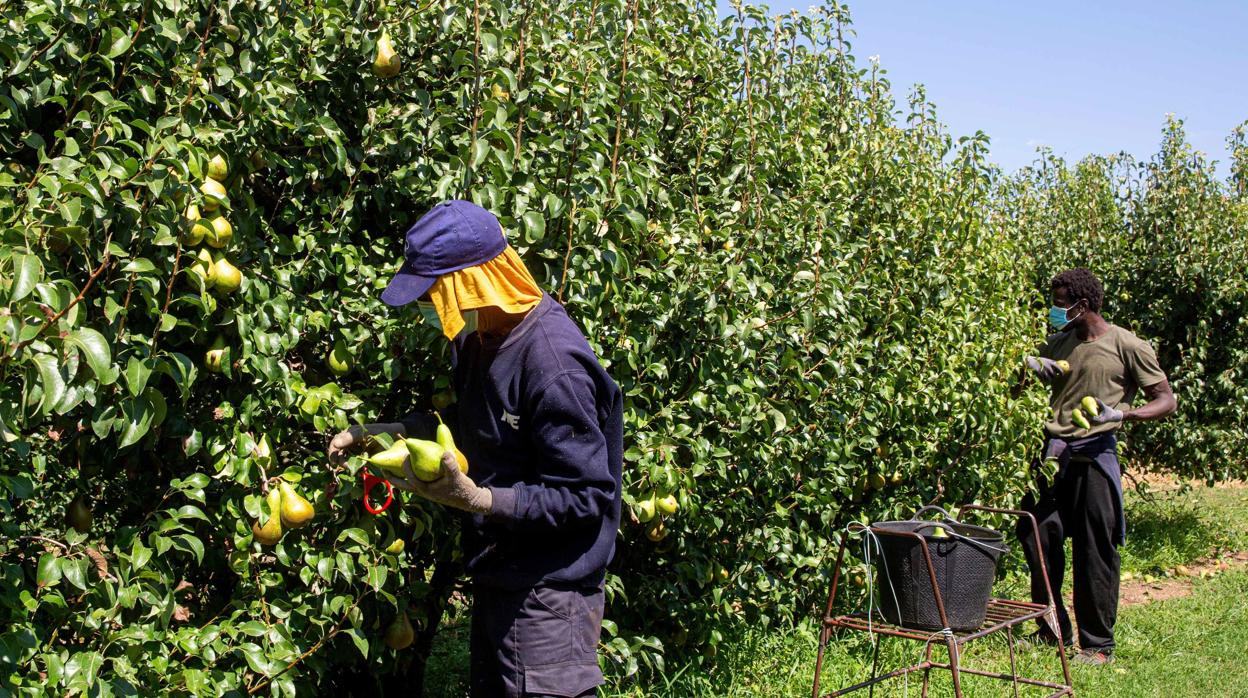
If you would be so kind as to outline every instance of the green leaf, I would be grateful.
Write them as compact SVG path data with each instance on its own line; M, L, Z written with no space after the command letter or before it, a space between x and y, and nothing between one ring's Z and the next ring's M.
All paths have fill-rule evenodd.
M81 590L86 591L88 587L86 580L86 561L73 559L63 558L60 564L61 571L67 581L74 586Z
M62 573L58 561L58 557L53 553L48 552L41 555L38 561L36 579L38 587L42 588L56 584L61 579Z
M140 359L132 356L128 361L124 375L126 379L127 387L132 396L138 396L143 392L152 372L155 362L150 359Z
M347 634L351 639L353 643L363 658L367 659L369 650L369 642L360 629L352 627L344 630L343 633Z
M152 557L152 550L146 546L136 538L132 546L130 555L132 571L137 571L142 569Z
M145 436L151 428L156 414L150 402L144 397L140 397L121 402L122 415L117 418L116 428L120 428L122 436L117 448L123 449L135 444Z
M104 43L106 47L105 56L109 58L115 58L126 52L131 46L130 33L118 27L110 27L108 35Z
M39 374L43 393L38 410L40 414L47 414L64 397L66 390L66 385L60 370L60 365L56 358L48 354L38 354L33 359Z
M81 327L72 331L66 339L67 343L78 348L92 370L101 385L108 385L116 380L118 373L112 366L110 344L100 332L88 327Z
M369 567L366 576L367 583L375 590L381 590L384 586L388 576L388 568L383 564L374 564Z
M535 243L541 240L545 235L545 219L539 212L530 210L523 214L522 218L525 226L525 239L530 243Z
M156 267L151 261L145 258L137 258L129 262L120 269L123 272L144 273L153 271Z
M14 279L11 291L10 302L16 302L26 297L43 278L43 267L39 258L34 255L24 254L14 254L12 258L14 269Z

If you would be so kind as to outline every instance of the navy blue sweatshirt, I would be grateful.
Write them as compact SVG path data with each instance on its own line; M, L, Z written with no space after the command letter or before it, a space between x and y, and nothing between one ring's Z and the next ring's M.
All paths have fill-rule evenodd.
M469 476L478 484L492 489L493 507L489 516L474 515L467 523L463 541L469 574L480 584L515 590L546 582L597 586L602 582L613 552L620 520L623 441L623 412L621 391L598 361L584 336L559 303L544 293L541 301L506 337L492 342L476 332L454 340L454 385L458 402L443 413L469 463ZM426 428L408 419L408 433L426 432Z

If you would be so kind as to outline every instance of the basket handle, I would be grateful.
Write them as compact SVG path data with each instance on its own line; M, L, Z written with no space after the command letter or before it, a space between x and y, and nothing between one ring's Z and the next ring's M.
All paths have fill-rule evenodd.
M961 523L949 514L948 511L941 507L936 505L925 505L919 509L912 515L911 520L918 520L921 515L929 511L938 511L943 515L944 519L956 523Z
M975 546L979 548L994 551L1003 554L1008 553L1008 548L999 548L986 542L965 536L948 527L942 526L940 522L924 522L915 528L915 532L917 533L928 528L941 528L945 530L949 538L959 540Z

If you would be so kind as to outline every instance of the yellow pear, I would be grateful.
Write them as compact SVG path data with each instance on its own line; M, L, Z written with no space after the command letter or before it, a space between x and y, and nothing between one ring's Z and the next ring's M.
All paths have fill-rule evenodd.
M1092 416L1097 416L1101 410L1095 397L1091 396L1085 396L1080 403L1086 413Z
M396 555L402 553L405 548L405 543L404 539L396 537L385 549L385 552L389 554Z
M668 495L657 500L656 504L658 511L666 515L675 514L679 507L677 499L674 495L668 493Z
M210 346L205 355L205 366L207 370L214 373L218 373L222 372L225 349L225 343L223 338L218 336Z
M636 503L635 514L639 522L646 523L654 519L656 512L656 501L654 497L651 497Z
M208 177L201 186L200 191L204 195L203 210L210 213L216 210L218 206L228 200L228 195L224 186L218 180Z
M414 630L405 612L400 612L395 619L387 628L384 635L384 641L386 645L395 650L401 650L410 646L414 640Z
M216 289L225 293L231 293L237 290L240 286L242 282L242 273L224 257L220 257L214 266L214 278L213 283Z
M335 342L331 351L327 357L327 364L333 374L339 377L343 376L350 372L353 366L353 359L344 341L340 339Z
M180 239L183 245L190 247L200 244L209 231L209 227L202 221L199 208L196 204L190 204L186 210L185 217L187 222Z
M1065 360L1059 360L1055 362L1057 366L1063 375L1068 374L1071 370L1071 366L1069 362Z
M215 263L210 253L205 249L201 248L196 255L195 262L190 265L189 271L197 276L204 281L206 286L211 286L215 278Z
M228 162L219 154L212 157L208 164L207 173L208 177L218 181L222 181L226 179L228 175Z
M211 220L211 230L206 233L206 239L209 245L215 248L223 248L231 241L233 234L232 226L226 218L222 216L217 216Z
M372 68L374 75L381 78L392 78L400 72L401 64L400 58L395 51L387 32L383 32L377 44L377 53Z
M668 534L668 530L665 526L662 520L657 520L647 529L646 534L647 538L653 542L658 542L664 539Z
M298 528L308 523L315 515L315 510L312 504L296 492L291 484L284 480L280 480L281 504L280 517L283 524L289 528Z
M271 488L267 496L269 512L269 520L261 527L258 522L253 523L252 531L254 540L262 545L274 546L280 539L283 533L281 521L282 493L278 488Z
M437 443L425 440L415 439L403 439L410 453L412 470L416 477L422 481L429 482L439 479L442 475L441 464L441 459L446 449Z
M442 422L440 415L437 415L439 422L436 433L436 443L447 450L451 450L455 455L458 466L461 472L466 474L468 470L468 463L466 458L455 445L452 434L448 426Z

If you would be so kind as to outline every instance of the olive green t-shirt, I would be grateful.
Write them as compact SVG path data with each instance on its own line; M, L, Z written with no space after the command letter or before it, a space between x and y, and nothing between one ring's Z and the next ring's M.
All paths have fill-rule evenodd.
M1081 438L1111 431L1121 424L1116 422L1099 425L1093 423L1089 431L1072 424L1071 414L1085 395L1099 398L1105 403L1121 410L1129 407L1140 388L1152 386L1166 379L1152 347L1129 331L1111 324L1107 332L1094 340L1081 341L1074 329L1049 336L1040 350L1040 356L1055 360L1067 360L1070 365L1070 372L1053 380L1051 385L1050 418L1045 425L1046 433L1053 437L1068 438Z

